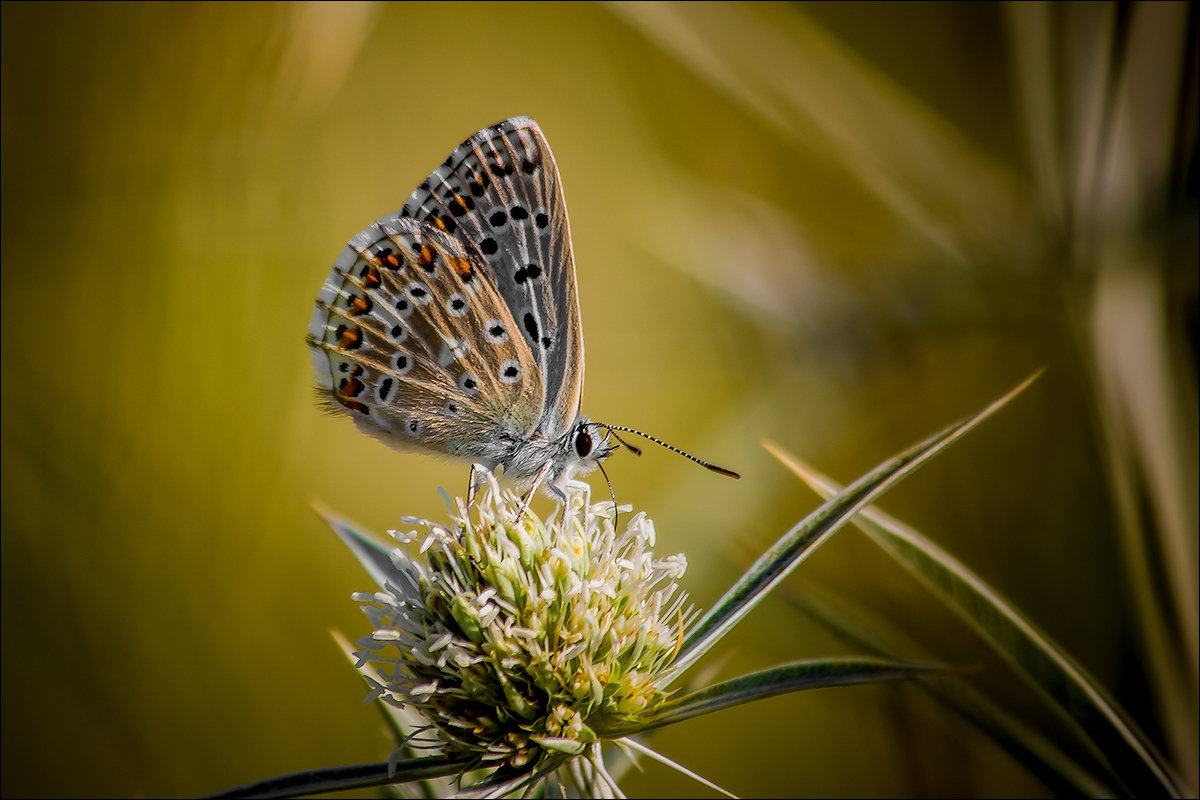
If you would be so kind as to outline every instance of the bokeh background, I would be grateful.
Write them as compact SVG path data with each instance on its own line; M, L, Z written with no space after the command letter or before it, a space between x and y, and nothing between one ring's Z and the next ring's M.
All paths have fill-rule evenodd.
M389 740L329 631L362 636L367 624L348 596L371 582L310 509L316 500L382 534L405 514L442 518L436 487L465 488L465 466L392 451L315 408L304 337L314 296L347 238L402 202L457 143L481 127L520 113L538 119L556 154L569 202L587 347L586 413L642 429L745 475L728 481L660 449L618 454L608 467L619 498L654 517L661 551L687 553L692 597L708 606L757 554L819 502L759 445L767 439L844 481L989 401L1040 367L1047 372L1008 409L890 493L881 504L957 555L1007 595L1092 672L1196 786L1197 29L1195 4L507 4L8 4L2 5L2 106L3 795L56 797L198 795L285 772L386 759ZM1048 791L994 744L909 685L801 692L664 729L650 744L741 796L1044 796ZM969 680L1076 752L1077 740L967 628L855 531L846 528L810 560L707 661L720 678L798 658L854 653L796 608L812 592L905 637L908 655L975 667ZM657 764L625 780L632 796L711 795Z

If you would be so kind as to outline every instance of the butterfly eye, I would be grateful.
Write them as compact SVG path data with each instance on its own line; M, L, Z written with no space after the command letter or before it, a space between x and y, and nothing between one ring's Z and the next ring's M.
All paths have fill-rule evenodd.
M576 434L575 443L575 449L578 456L582 458L586 457L592 452L593 444L592 438L588 430L585 426L581 426Z

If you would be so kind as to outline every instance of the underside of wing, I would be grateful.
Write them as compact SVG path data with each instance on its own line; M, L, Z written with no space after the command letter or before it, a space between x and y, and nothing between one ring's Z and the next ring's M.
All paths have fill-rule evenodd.
M439 229L411 219L385 218L353 238L334 266L317 298L307 337L313 356L318 392L328 408L351 415L361 429L400 449L418 449L498 463L513 440L528 436L537 425L544 391L538 365L492 279L483 256Z
M479 250L527 345L540 365L545 387L539 430L550 438L558 438L578 415L582 391L584 353L569 225L558 170L546 140L537 125L527 117L516 117L482 130L463 143L414 192L397 217L415 219L437 227L461 241L467 249Z

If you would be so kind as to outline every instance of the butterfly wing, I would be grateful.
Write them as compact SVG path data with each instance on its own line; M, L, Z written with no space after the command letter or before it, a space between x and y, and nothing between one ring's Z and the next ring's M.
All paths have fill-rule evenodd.
M538 364L492 280L483 254L438 229L412 219L384 218L353 238L340 256L318 295L307 339L313 354L319 394L330 409L349 413L361 429L398 448L424 450L471 458L491 466L504 461L513 442L522 442L537 425L544 388Z
M440 228L483 255L497 288L541 370L544 388L537 431L552 441L563 435L579 415L583 381L583 342L569 227L559 173L548 145L536 122L526 117L515 117L482 130L461 144L411 195L398 217L415 219Z

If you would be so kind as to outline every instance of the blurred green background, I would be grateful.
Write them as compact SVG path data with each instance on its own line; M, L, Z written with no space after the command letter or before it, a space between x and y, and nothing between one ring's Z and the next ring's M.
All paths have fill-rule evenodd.
M316 500L382 534L407 514L443 518L437 486L461 492L466 466L392 451L315 408L304 336L314 296L347 238L390 211L468 134L513 114L534 116L555 151L569 204L587 346L586 414L641 429L744 474L740 483L715 476L659 448L609 462L618 498L655 518L660 551L687 553L692 598L709 605L756 555L818 502L758 444L768 439L844 481L989 401L1041 366L1048 371L1008 409L888 495L882 506L927 533L1007 594L1102 682L1196 786L1196 5L1184 4L134 4L3 3L2 18L3 795L52 797L197 795L300 769L385 759L390 749L377 713L328 632L364 636L368 626L349 596L371 582L309 508ZM1044 796L1048 791L988 740L908 685L812 691L720 713L662 731L650 744L741 796ZM965 626L849 528L816 554L708 660L721 678L788 660L852 652L794 608L802 594L817 590L903 633L920 656L979 668L968 678L1073 750L1071 735ZM624 781L631 796L711 795L656 764Z

